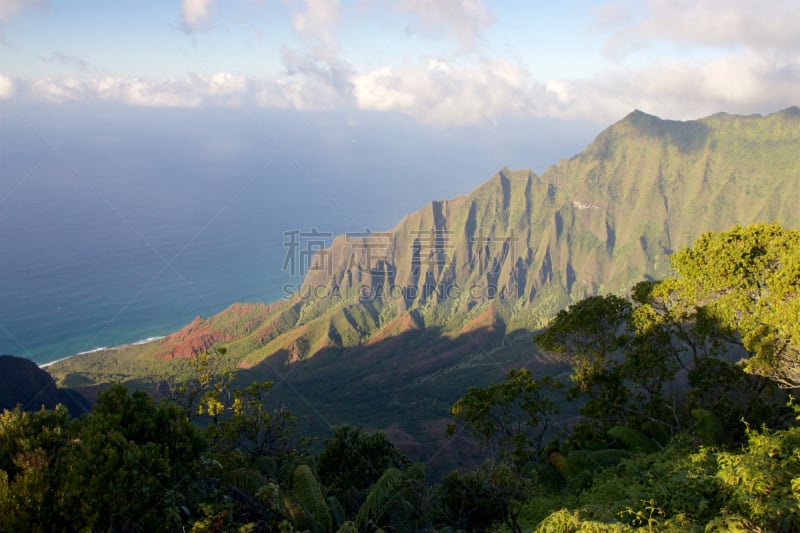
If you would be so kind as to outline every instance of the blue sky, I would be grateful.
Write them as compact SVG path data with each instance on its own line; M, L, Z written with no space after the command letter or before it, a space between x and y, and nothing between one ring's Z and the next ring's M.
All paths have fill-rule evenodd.
M693 118L717 112L766 113L797 104L800 85L800 3L795 0L596 0L592 1L370 0L93 0L0 0L0 98L13 101L81 102L108 101L135 107L214 107L397 112L434 128L492 123L507 117L553 118L608 124L636 107L667 118Z

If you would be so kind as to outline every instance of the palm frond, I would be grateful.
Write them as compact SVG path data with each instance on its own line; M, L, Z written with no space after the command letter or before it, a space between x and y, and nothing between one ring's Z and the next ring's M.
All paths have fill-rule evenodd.
M658 446L650 437L641 431L625 426L615 426L608 430L608 435L624 444L629 450L649 453L657 451Z
M287 505L295 527L300 530L307 530L313 533L327 533L333 530L332 518L319 482L311 469L306 465L299 465L295 469L293 477L292 504Z
M714 444L718 443L722 440L724 432L721 424L718 418L710 411L703 409L694 409L690 412L696 423L694 429L697 434L705 444Z
M222 483L230 487L235 487L244 492L252 496L256 495L260 488L264 486L267 482L263 476L256 470L248 468L239 468L224 472L221 478Z
M632 454L629 450L619 449L605 449L603 450L598 450L591 452L590 459L593 465L597 468L611 466L615 465L624 459L630 458Z
M393 468L388 468L374 485L358 512L356 519L356 524L360 530L369 522L375 522L394 505L399 504L402 497L400 494L404 480L403 474L400 470Z

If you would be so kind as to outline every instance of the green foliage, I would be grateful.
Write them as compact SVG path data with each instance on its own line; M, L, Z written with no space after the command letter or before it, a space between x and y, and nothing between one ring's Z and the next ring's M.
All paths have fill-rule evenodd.
M583 306L573 306L558 315L551 327L535 339L540 347L566 355L573 363L573 397L585 396L580 413L589 417L568 440L569 453L550 452L551 463L581 492L573 509L556 510L539 525L541 531L619 530L631 527L662 531L707 530L792 530L798 528L798 447L796 429L745 433L746 422L780 426L790 420L786 399L774 383L791 388L797 356L796 314L800 311L800 275L794 265L800 255L799 235L774 225L757 225L704 236L691 248L677 253L672 262L680 277L638 284L632 291L631 314L615 315L613 302L597 298ZM589 466L599 452L605 452L599 429L605 426L609 438L640 454L598 471ZM746 368L772 378L773 382L748 373L724 359L739 346L750 356ZM725 446L747 438L745 451L719 451L696 447L696 442ZM603 330L585 322L597 321L603 315L621 317ZM670 436L679 437L662 449Z
M435 490L431 498L431 518L434 523L443 524L460 530L475 531L484 531L494 523L502 523L514 532L521 532L520 516L524 503L541 492L538 486L529 476L521 475L509 465L505 463L486 462L476 470L464 472L455 471L449 474Z
M207 430L213 446L213 452L223 463L236 467L242 466L256 470L265 476L280 480L288 480L293 474L293 469L307 458L306 441L295 436L296 418L287 410L282 408L274 409L270 408L266 400L273 386L271 382L260 383L256 382L232 391L233 401L222 410L224 414L218 421L209 425Z
M314 533L329 533L333 528L331 514L322 492L319 482L311 469L306 465L298 465L294 471L291 498L287 499L286 504L296 528L301 531L310 531Z
M763 377L746 373L742 367L716 358L703 358L690 371L688 377L691 388L686 394L686 408L693 412L697 409L710 412L719 425L723 435L711 435L703 433L703 424L693 416L692 426L700 438L707 442L742 442L746 440L746 424L756 427L764 425L771 427L781 427L792 419L792 412L787 405L787 395L781 391L775 382ZM716 441L720 436L722 441Z
M508 460L520 466L538 461L544 437L557 410L552 400L552 394L560 388L560 384L549 377L537 382L531 376L527 369L513 369L508 372L506 381L483 388L470 388L464 397L452 405L451 412L453 417L467 426L474 437L487 448L490 457Z
M658 443L656 442L643 432L627 426L615 426L608 430L608 435L613 438L623 443L629 450L640 452L655 452L659 447Z
M625 331L625 327L630 319L632 311L631 304L625 299L612 295L590 297L573 304L566 310L561 310L550 323L545 331L535 336L534 341L541 349L565 356L575 368L575 380L580 384L584 376L589 376L599 368L603 367L612 354L626 344L629 339Z
M697 421L693 431L697 434L704 444L708 445L719 444L724 439L724 431L722 425L713 413L704 409L693 409L691 412L692 417Z
M72 430L67 409L59 405L54 411L24 412L19 408L0 414L0 531L49 531L59 517L52 503L58 496L59 479L56 470L56 460L72 437Z
M345 425L334 428L332 437L324 443L324 448L317 458L317 471L324 486L341 504L346 516L354 516L362 505L371 488L389 468L404 470L412 463L388 439L383 432L368 433L360 428Z
M620 449L606 449L594 450L583 449L572 451L566 456L558 452L551 452L550 461L571 487L586 487L591 481L595 473L600 469L618 464L621 460L631 457L632 453L628 450Z
M57 505L66 511L62 517L66 527L75 530L83 529L100 530L135 529L159 531L177 528L187 518L185 509L192 505L194 477L202 474L201 456L206 445L196 428L186 420L184 412L172 404L157 404L143 392L128 393L123 386L113 386L101 394L90 416L82 421L73 441L64 451L61 461L62 480Z
M231 371L222 371L220 358L227 353L227 349L223 347L215 347L195 355L189 359L190 377L182 381L177 380L173 375L168 381L169 396L172 401L184 408L187 416L190 420L199 415L207 415L215 421L224 411L223 396L230 392L230 385L235 377L235 373Z
M552 512L539 522L537 531L627 531L635 528L656 531L794 531L800 527L797 510L800 498L800 427L775 431L748 430L748 445L740 451L717 451L697 446L686 440L674 440L664 450L624 460L614 467L596 473L590 487L581 490L568 508L562 508L560 500L551 501ZM532 501L526 506L537 510L525 516L542 516L538 502Z
M800 231L787 230L776 224L758 224L744 227L737 226L725 232L703 234L690 248L679 251L672 258L673 267L679 276L676 288L688 302L702 309L722 327L737 335L741 340L742 346L753 355L748 361L749 370L771 378L788 387L800 387L800 257Z
M773 432L748 430L748 443L744 452L735 453L731 452L722 453L718 455L719 470L716 477L723 483L723 489L727 497L726 509L769 531L784 531L800 529L800 453L800 428L795 428Z
M419 529L422 515L425 492L424 483L424 472L419 464L402 471L395 468L387 468L369 492L356 516L355 524L360 531L375 531L381 528L410 531Z

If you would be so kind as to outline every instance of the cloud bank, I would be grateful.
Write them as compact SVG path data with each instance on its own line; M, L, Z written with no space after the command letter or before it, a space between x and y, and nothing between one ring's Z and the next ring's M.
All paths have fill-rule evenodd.
M287 4L296 40L280 49L281 74L268 77L233 72L189 73L182 77L155 79L114 77L92 78L73 77L28 79L0 76L0 98L36 98L56 102L98 99L138 106L171 107L242 106L304 110L344 109L403 113L431 126L444 127L497 122L505 116L586 120L603 123L614 120L637 108L668 118L687 119L723 111L738 113L769 112L798 103L800 90L800 32L796 32L795 21L800 20L800 5L793 1L779 0L766 4L750 0L631 0L608 4L597 11L593 29L606 37L600 41L613 56L605 69L583 77L539 78L518 60L500 57L482 45L483 36L496 18L480 0L401 0L379 4L410 21L409 31L448 39L453 52L406 58L360 68L343 57L336 32L348 12L338 0L301 0ZM212 0L183 0L183 25L187 32L210 27L213 17ZM690 46L704 52L685 58L670 53L645 62L627 60L661 46ZM82 59L56 52L43 60L81 66ZM19 9L18 2L0 1L0 15Z

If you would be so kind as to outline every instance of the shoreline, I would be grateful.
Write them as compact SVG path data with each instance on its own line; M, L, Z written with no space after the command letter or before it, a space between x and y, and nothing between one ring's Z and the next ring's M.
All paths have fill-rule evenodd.
M38 364L39 368L45 369L57 363L79 356L106 350L124 347L125 346L135 346L147 344L165 338L165 334L161 336L154 336L139 340L134 342L111 346L104 346L98 347L85 351L65 356L49 362L41 364Z

